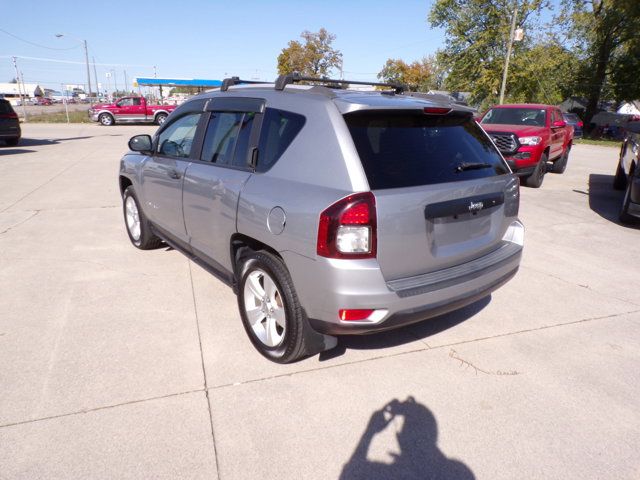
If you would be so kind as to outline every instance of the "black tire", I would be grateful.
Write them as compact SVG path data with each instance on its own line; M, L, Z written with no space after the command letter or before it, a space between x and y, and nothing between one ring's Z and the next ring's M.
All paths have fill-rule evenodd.
M132 244L136 247L142 250L148 250L158 248L162 245L162 241L152 232L150 224L141 208L133 187L134 186L128 186L123 193L123 212L126 230ZM139 235L136 235L137 232L132 227L128 218L128 202L134 202L139 223Z
M277 363L290 363L316 352L308 352L305 343L310 328L303 309L300 304L291 278L282 260L274 255L263 251L258 251L250 254L240 260L240 279L238 293L238 305L244 327L253 345L263 356ZM277 291L273 298L279 300L277 308L284 309L284 326L278 334L283 336L277 344L270 346L260 339L248 317L247 309L253 310L264 307L270 303L262 303L262 307L253 304L254 296L248 283L251 275L253 279L258 278L265 273L275 284ZM258 331L263 327L266 333L268 318L264 318L253 323Z
M155 119L155 123L160 126L163 124L167 117L167 114L163 113L160 113L156 115Z
M631 215L628 213L630 201L632 182L627 180L627 185L623 199L621 210L619 215L619 219L621 223L628 224L636 224L640 222L640 219Z
M15 138L5 139L6 145L9 146L14 147L12 146L17 146L20 140L20 137Z
M569 145L563 153L561 157L554 163L552 171L553 173L562 174L566 169L570 152L572 147Z
M617 168L615 176L613 182L613 188L616 190L624 190L627 186L627 178L623 167L619 161Z
M524 178L524 184L529 187L534 188L538 188L542 185L546 171L546 167L548 158L547 154L543 154L531 175Z
M103 113L99 115L98 119L100 124L104 126L111 126L115 123L114 119L112 115L107 113Z

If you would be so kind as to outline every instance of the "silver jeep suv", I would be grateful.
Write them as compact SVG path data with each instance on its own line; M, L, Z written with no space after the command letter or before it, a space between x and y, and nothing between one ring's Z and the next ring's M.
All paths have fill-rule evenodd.
M175 110L153 136L137 135L129 141L130 152L121 159L119 179L127 231L134 246L146 250L165 243L181 251L235 290L244 327L257 351L275 362L289 362L331 348L336 344L335 335L369 333L395 328L455 310L486 296L512 278L519 266L525 227L518 221L519 185L503 158L466 108L403 93L399 86L387 84L388 90L364 92L343 88L346 82L304 78L296 74L279 77L275 84L249 85L235 77L225 81L221 89L196 96Z

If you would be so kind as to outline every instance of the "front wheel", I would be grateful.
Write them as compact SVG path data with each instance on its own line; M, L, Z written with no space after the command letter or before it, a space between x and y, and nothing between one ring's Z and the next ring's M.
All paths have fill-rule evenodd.
M167 117L167 114L162 113L158 113L160 114L157 114L155 119L155 123L160 126L161 125L164 123Z
M543 154L540 159L534 170L530 176L524 178L524 182L526 186L534 188L538 188L542 185L546 171L546 166L548 158L546 154Z
M114 120L113 116L107 113L101 113L98 118L100 123L105 126L110 126L114 124Z
M239 308L244 327L253 345L263 356L277 363L289 363L308 355L305 346L305 336L309 328L290 276L284 264L279 258L264 251L249 254L242 262L238 296Z

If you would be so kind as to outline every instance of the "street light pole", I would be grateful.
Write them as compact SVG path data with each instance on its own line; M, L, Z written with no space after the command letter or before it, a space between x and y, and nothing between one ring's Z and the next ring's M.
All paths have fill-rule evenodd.
M514 39L514 35L517 17L518 5L517 0L515 0L515 4L510 31L509 39L505 61L499 100L499 104L503 104L506 85L506 81L507 77L510 58Z
M17 60L15 56L13 56L12 59L13 63L16 73L16 80L18 88L19 96L20 96L21 104L23 110L23 114L25 122L28 121L28 120L25 103L26 103L26 99L23 97L22 90L20 83L20 74L17 65Z
M69 35L59 33L55 35L58 39L59 38L66 36L80 42L83 45L85 53L86 72L87 76L87 81L89 93L89 97L90 103L93 103L92 98L92 92L90 72L87 41L78 39Z

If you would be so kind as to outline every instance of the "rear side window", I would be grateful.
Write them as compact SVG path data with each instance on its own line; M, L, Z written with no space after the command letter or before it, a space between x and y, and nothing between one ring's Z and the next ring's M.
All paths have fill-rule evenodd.
M281 156L304 126L305 121L305 117L301 115L286 111L269 108L267 108L265 114L262 125L259 143L259 156L256 168L256 172L264 172L270 169Z
M247 167L247 152L250 134L255 113L223 112L214 112L210 118L205 137L201 156L201 160L222 165L231 165L239 167Z
M489 138L470 116L437 116L381 113L349 113L345 118L359 155L371 189L384 189L436 184L488 177L509 173L508 168Z

